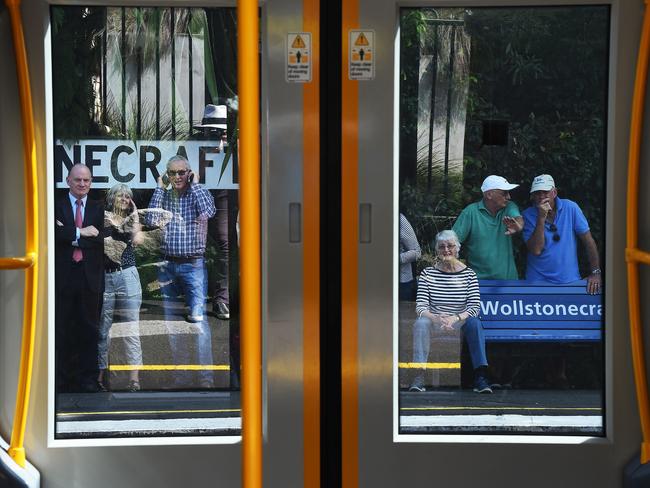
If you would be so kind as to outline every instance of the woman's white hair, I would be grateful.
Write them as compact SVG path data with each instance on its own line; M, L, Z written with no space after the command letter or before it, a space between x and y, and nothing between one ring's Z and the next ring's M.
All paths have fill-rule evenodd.
M440 232L435 236L435 245L436 251L440 242L446 242L451 242L450 241L454 243L456 247L456 257L458 257L461 246L460 242L456 233L452 230L444 230Z

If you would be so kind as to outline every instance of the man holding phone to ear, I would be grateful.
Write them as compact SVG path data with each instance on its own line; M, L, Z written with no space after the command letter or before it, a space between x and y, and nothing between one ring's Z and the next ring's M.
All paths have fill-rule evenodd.
M207 189L195 182L189 163L185 157L177 155L169 159L166 173L158 178L158 186L154 192L148 208L159 208L172 212L172 220L164 227L161 248L165 260L159 270L159 279L164 300L165 318L170 327L174 312L170 302L182 293L189 312L185 319L200 326L200 333L191 335L196 351L198 365L212 365L211 333L204 311L207 288L207 274L204 257L206 246L208 219L214 216L216 211L213 197ZM170 330L169 339L174 364L179 365L195 364L192 360L188 345L183 346L181 337ZM202 388L213 388L212 371L201 371L199 381ZM189 371L177 372L175 379L176 387L186 386L189 379Z

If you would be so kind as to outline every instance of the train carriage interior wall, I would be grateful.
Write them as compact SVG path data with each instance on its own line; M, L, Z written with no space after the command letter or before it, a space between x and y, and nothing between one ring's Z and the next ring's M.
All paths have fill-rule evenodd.
M5 0L0 10L0 487L374 487L409 486L650 487L650 413L643 336L648 337L650 240L646 106L650 16L642 0L564 1L416 1L370 0L86 1Z

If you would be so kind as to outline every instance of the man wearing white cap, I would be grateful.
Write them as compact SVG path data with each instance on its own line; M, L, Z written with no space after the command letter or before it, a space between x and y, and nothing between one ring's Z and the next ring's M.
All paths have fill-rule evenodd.
M523 236L528 249L528 257L526 279L532 281L543 281L560 284L573 282L581 279L578 265L577 244L578 238L585 247L591 271L587 278L587 290L591 295L601 292L601 273L597 246L591 234L587 220L580 208L575 202L557 197L557 190L552 176L545 174L534 177L530 192L533 205L523 212L524 222Z
M468 265L476 272L478 279L518 280L518 275L514 260L512 242L512 235L522 230L523 221L517 205L511 201L509 192L520 185L509 183L503 176L489 175L483 182L481 189L483 196L482 200L468 205L461 213L454 224L453 229L466 250Z

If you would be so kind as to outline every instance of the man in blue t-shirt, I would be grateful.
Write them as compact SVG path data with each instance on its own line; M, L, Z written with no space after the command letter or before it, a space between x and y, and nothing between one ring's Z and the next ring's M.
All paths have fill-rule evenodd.
M578 238L585 247L591 271L587 278L587 291L591 294L601 293L601 273L597 246L590 232L588 223L579 206L571 200L558 198L554 180L550 175L544 174L534 177L530 192L533 205L523 212L524 224L523 237L528 249L528 257L526 279L530 281L543 281L560 284L573 282L581 279L578 267L577 250Z

